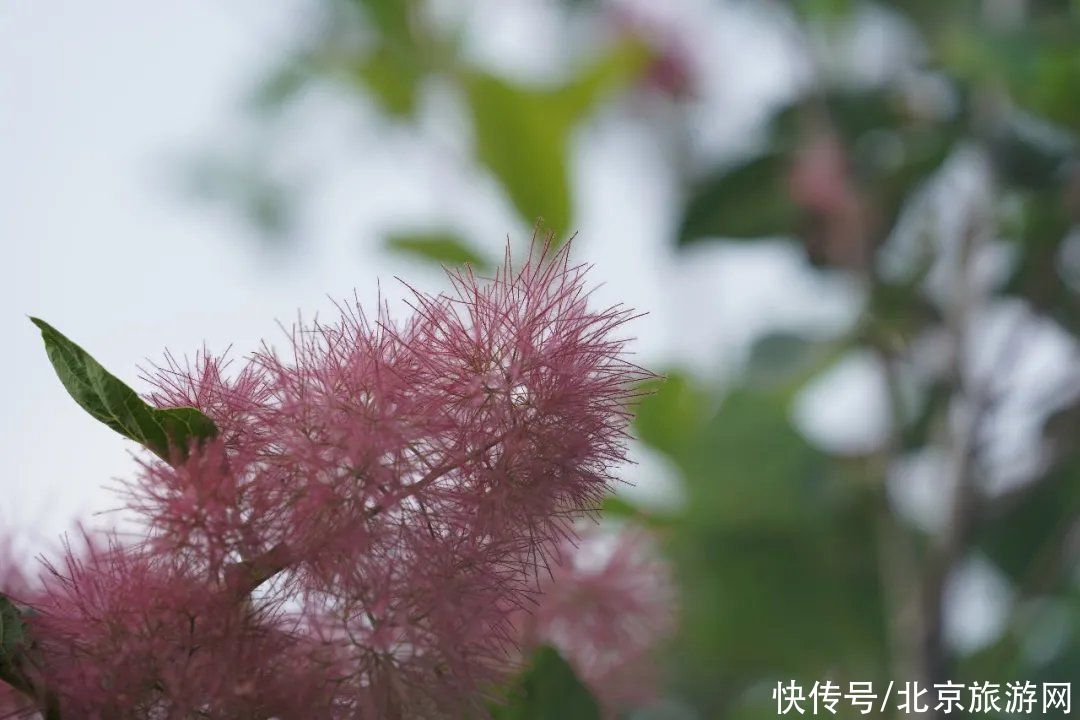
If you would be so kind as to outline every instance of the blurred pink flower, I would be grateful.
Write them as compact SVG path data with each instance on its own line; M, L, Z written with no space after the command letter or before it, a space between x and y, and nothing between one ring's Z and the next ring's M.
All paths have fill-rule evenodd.
M548 643L560 652L599 699L609 717L636 704L653 699L657 680L656 651L675 630L676 596L669 567L659 555L649 536L642 531L625 529L613 534L595 530L574 545L568 541L562 547L561 562L553 567L550 577L543 584L537 608L519 619L525 648Z
M306 652L307 641L297 635L276 602L240 603L186 563L123 546L114 540L101 545L89 540L83 550L70 550L60 566L48 565L41 588L22 600L33 609L26 622L36 645L30 656L34 680L56 698L64 716L100 720L206 717L254 717L271 714L281 718L307 718L311 708L329 709L327 686Z
M806 212L812 226L804 229L804 241L812 258L847 267L859 267L865 260L866 207L853 182L848 155L839 138L830 132L818 130L804 138L794 157L787 179L788 190L792 200Z

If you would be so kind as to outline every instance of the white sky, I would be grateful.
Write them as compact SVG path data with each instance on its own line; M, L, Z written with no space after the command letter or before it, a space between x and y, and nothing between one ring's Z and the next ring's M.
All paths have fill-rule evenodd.
M495 250L508 232L520 240L524 229L491 182L463 163L446 162L446 147L380 125L372 113L345 106L338 97L316 97L300 108L282 142L308 179L309 200L296 250L268 258L246 227L231 214L186 200L176 188L177 161L206 146L251 142L239 121L239 100L260 72L282 56L303 3L148 3L131 0L68 1L34 0L0 5L0 246L4 251L0 332L7 339L0 365L2 396L0 522L53 538L75 519L112 506L103 484L131 473L130 445L85 415L64 393L26 316L40 314L138 389L137 365L169 348L180 355L201 348L251 350L263 336L278 337L275 322L329 307L327 296L373 298L379 278L391 296L399 293L391 278L402 273L424 288L438 288L438 274L385 256L375 248L380 230L403 218L447 218ZM579 259L594 262L603 300L624 302L651 313L634 327L642 359L659 367L678 362L714 378L756 332L778 320L788 325L834 324L850 309L850 290L803 274L799 251L782 244L735 248L703 247L678 259L669 248L677 195L664 158L641 117L632 122L603 119L577 138L573 172L578 194ZM717 15L695 0L686 0L696 42L708 51L714 102L746 109L754 98L775 96L787 59L769 52L750 67L734 68L726 61L745 50L746 34L761 31L752 16ZM507 47L533 48L532 33L543 33L542 0L480 1L475 17L500 31L472 33L477 58L506 56ZM715 111L697 134L703 149L715 148L753 118ZM666 470L647 456L634 477L646 487ZM528 52L507 70L530 72Z

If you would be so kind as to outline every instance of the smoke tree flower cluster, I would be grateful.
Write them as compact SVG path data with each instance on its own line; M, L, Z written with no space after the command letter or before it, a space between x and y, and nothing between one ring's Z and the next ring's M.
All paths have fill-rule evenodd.
M470 269L451 274L451 294L412 293L410 320L395 324L384 304L373 318L354 305L342 307L339 321L296 326L285 353L267 345L241 363L203 353L189 363L170 359L149 376L157 408L194 406L215 422L219 434L169 462L146 454L134 479L123 486L124 504L140 518L146 531L137 539L86 534L34 583L7 579L2 590L25 610L27 649L12 672L22 693L0 690L0 710L90 720L201 718L429 718L478 716L514 667L523 638L563 644L565 629L580 624L584 645L564 651L586 679L603 684L619 654L634 658L667 628L668 605L649 590L651 569L633 580L635 553L618 550L577 590L547 591L581 579L577 569L559 570L575 544L575 523L594 512L615 481L609 471L623 459L635 385L650 374L627 360L622 329L632 312L620 307L592 309L583 266L570 265L567 247L555 252L548 245L514 268L509 257L492 279L476 279ZM607 633L602 623L628 610L636 625ZM595 595L587 614L573 619L576 592Z

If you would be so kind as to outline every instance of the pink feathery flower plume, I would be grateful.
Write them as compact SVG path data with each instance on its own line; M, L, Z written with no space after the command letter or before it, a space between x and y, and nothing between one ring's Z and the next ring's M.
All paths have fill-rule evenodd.
M583 535L575 545L566 540L561 549L562 560L544 582L536 610L521 615L519 623L524 650L543 644L557 648L600 701L606 717L616 717L618 712L653 699L657 683L656 651L674 633L676 599L673 579L666 563L661 558L649 535L639 529L621 529L613 533L595 529Z
M329 688L308 655L315 649L274 602L240 603L184 560L151 554L113 541L100 545L87 537L86 548L76 553L69 548L62 565L47 565L42 588L27 599L34 612L28 621L36 643L27 672L38 688L47 689L49 696L41 699L43 707L56 706L59 716L92 720L211 717L216 718L264 717L295 718L331 716Z
M534 605L560 544L574 541L574 522L594 512L615 481L610 469L623 460L635 383L651 375L626 359L623 326L633 315L626 308L591 308L584 267L570 264L567 251L544 246L515 268L509 257L492 279L479 279L469 270L451 273L452 293L432 295L413 290L411 319L395 324L384 305L373 318L355 306L342 306L340 319L295 327L286 353L269 346L235 365L203 353L189 365L171 359L150 378L156 389L150 400L160 406L195 406L213 419L221 432L175 466L148 456L125 490L127 505L145 522L146 537L136 542L94 542L47 570L42 587L19 598L34 610L27 621L36 640L34 671L65 718L437 718L484 712L485 695L513 669L520 637L513 618Z

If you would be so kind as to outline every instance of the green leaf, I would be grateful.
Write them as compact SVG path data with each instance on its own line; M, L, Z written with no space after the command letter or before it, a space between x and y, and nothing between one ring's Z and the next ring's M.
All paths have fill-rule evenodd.
M782 153L770 152L712 175L694 187L684 209L677 240L680 246L708 237L751 238L793 234L799 215L797 207L790 197L785 183L788 162Z
M211 420L195 408L185 407L157 409L145 403L136 392L106 370L84 350L43 320L29 318L41 331L47 353L60 380L74 400L92 416L117 432L139 443L169 462L182 461L192 444L215 436L218 430Z
M519 86L488 74L475 73L465 78L466 95L472 118L478 159L494 173L520 215L530 224L540 219L559 238L565 237L570 225L571 203L567 167L569 123L564 113L552 111L549 93Z
M834 474L831 462L801 437L789 420L790 404L785 394L737 385L728 392L714 416L679 430L690 438L674 458L683 473L685 497L683 516L668 533L667 550L679 577L681 630L673 656L672 676L694 691L693 700L702 717L737 717L729 711L731 700L768 677L815 677L831 672L858 672L869 678L882 677L885 640L873 524L874 503L867 486L848 482Z
M791 397L818 373L833 362L848 344L842 341L827 341L784 331L775 331L758 338L751 348L746 370L747 382L752 385L769 388L785 397Z
M741 385L728 393L714 416L692 435L692 441L676 460L691 480L688 486L689 512L705 525L733 531L768 531L801 530L819 523L825 501L822 492L824 458L800 436L787 417L789 400L786 394Z
M628 37L619 42L592 64L584 68L576 78L553 93L552 101L555 110L563 113L568 123L573 124L594 110L603 99L629 86L641 75L648 65L652 52L648 45L639 39Z
M624 498L614 495L610 495L605 497L602 503L601 510L605 517L611 517L633 519L638 517L641 510Z
M964 130L963 113L952 116L940 110L919 115L902 96L889 89L858 91L834 89L810 98L800 98L778 111L772 118L770 133L772 154L794 158L799 148L814 139L808 128L825 126L843 146L851 182L870 211L871 222L866 231L879 242L887 237L911 193L941 165ZM814 237L821 219L811 208L796 214L796 224L813 256L815 247L830 239Z
M644 385L643 389L651 392L641 400L636 412L634 423L636 434L643 442L657 450L673 457L677 456L695 436L707 416L710 400L702 390L696 386L688 375L679 371L671 371L660 380L650 381Z
M1076 161L1077 149L1075 139L1066 132L1055 126L1017 112L1003 124L988 143L996 169L1004 182L1017 187L1038 191L1055 191L1067 175L1069 166Z
M25 628L18 610L6 597L0 594L0 665L9 665L12 657L23 643L26 636Z
M804 0L804 1L792 4L794 10L810 21L821 21L830 22L845 18L850 14L855 3L850 0Z
M409 49L390 44L384 43L358 63L353 69L356 78L369 92L387 114L400 117L410 117L415 113L420 85L425 73L419 61Z
M558 240L565 238L571 223L571 194L567 171L567 158L570 133L604 98L626 87L646 66L649 52L642 43L628 40L617 44L570 82L556 88L533 88L512 83L490 74L476 72L465 75L462 79L472 118L478 159L494 173L520 215L530 224L541 218Z
M368 19L380 34L395 42L403 43L408 41L411 36L410 14L413 10L414 3L410 0L358 0L359 4L363 7Z
M1080 513L1080 453L1072 453L1064 462L1052 468L1024 492L1018 492L1018 499L1004 507L1000 513L988 519L977 531L976 542L989 558L1009 576L1022 585L1038 576L1040 580L1054 583L1053 577L1067 584L1068 563L1061 560L1053 561L1056 556L1055 545L1067 536Z
M27 633L18 608L0 593L0 681L24 692L30 689L21 669L22 664L21 659L27 641Z
M1027 23L1015 30L989 29L985 23L971 23L956 27L941 40L941 53L944 64L953 75L974 84L991 82L1008 90L1012 100L1025 109L1076 131L1080 131L1080 107L1075 101L1075 90L1080 84L1080 54L1076 50L1076 21L1061 20L1041 24Z
M483 271L491 267L489 260L469 246L463 238L450 231L423 231L419 232L395 233L388 236L385 242L387 249L394 252L449 266L456 266L471 264L475 269Z
M786 331L777 331L765 335L756 340L751 349L747 367L748 373L756 380L761 379L766 385L777 379L783 379L802 369L807 361L807 355L812 352L814 343L806 337Z
M247 100L247 105L254 114L266 116L280 110L298 96L310 79L311 74L307 58L301 56L289 58L266 74L258 83Z
M600 509L604 518L612 518L625 520L644 527L660 529L665 528L670 528L675 521L673 517L637 506L625 498L617 495L610 495L604 498Z
M498 720L599 720L601 716L598 704L589 691L576 676L572 668L552 647L543 646L534 653L531 664L511 692L508 705L492 708L492 714Z
M1062 249L1073 223L1059 189L1053 189L1025 194L1021 199L1021 210L1013 239L1016 248L1017 260L1003 290L1009 294L1019 295L1031 302L1035 309L1051 317L1073 332L1080 332L1080 316L1076 311L1077 303L1076 294L1064 279L1061 262Z

